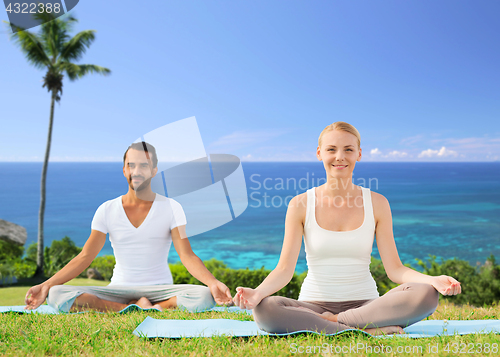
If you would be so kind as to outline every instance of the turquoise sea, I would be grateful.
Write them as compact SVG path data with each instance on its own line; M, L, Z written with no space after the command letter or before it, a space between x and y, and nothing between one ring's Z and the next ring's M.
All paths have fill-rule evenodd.
M473 264L484 261L491 253L500 259L500 163L401 163L361 162L356 165L353 178L354 183L385 195L391 204L396 244L402 261L414 264L414 258L425 259L430 253L445 259L455 257L467 260ZM226 225L189 239L194 251L203 260L214 257L223 261L233 268L274 268L278 261L283 238L286 203L292 197L324 182L324 170L321 162L298 162L260 163L244 162L243 164L250 204L244 213ZM83 246L90 232L90 223L96 209L102 202L126 193L127 184L121 170L122 163L50 163L47 181L47 201L45 221L45 244L68 235L78 246ZM36 241L41 163L5 163L0 163L0 218L27 227L28 243ZM296 271L300 272L306 270L305 255L302 247ZM108 241L99 255L112 254L112 249ZM169 262L177 261L178 257L172 245ZM374 243L373 255L379 257Z

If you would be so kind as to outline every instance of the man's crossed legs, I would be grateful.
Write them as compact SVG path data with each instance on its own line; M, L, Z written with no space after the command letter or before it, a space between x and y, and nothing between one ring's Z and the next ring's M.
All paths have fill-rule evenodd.
M132 286L80 286L58 285L51 288L47 299L47 303L58 310L63 312L88 310L89 308L100 311L119 311L131 304L136 304L143 308L150 308L154 307L160 309L177 307L190 312L197 312L206 310L215 306L215 302L208 287L199 285L181 284L170 284L166 285Z

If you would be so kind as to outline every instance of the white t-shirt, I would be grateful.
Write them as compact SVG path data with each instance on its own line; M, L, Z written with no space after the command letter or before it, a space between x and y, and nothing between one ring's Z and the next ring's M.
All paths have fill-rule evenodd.
M168 254L172 242L171 230L186 223L186 217L180 204L174 200L157 194L148 214L142 224L137 228L132 225L127 216L123 207L121 196L106 202L99 206L92 221L91 228L106 234L108 233L116 261L110 285L142 285L173 284L173 279L168 264Z

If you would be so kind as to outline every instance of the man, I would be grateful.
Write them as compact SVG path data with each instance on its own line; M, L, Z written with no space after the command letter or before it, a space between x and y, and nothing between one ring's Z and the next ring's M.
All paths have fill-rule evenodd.
M190 311L201 311L212 307L216 304L230 304L232 300L230 292L226 285L216 279L206 268L203 263L193 252L185 231L186 221L183 209L178 202L155 193L151 190L151 179L158 173L156 149L148 143L140 142L130 145L124 155L123 173L129 185L127 194L104 203L97 209L92 222L90 235L81 252L56 274L45 282L29 289L25 297L26 309L35 309L47 299L48 304L61 311L67 312L89 308L101 311L118 311L133 303L143 308L155 308L160 309L177 307ZM116 263L110 285L102 287L85 287L62 285L82 273L91 263L105 244L107 232L114 251ZM180 284L174 285L167 261L168 253L172 241L183 264L192 275L207 286Z

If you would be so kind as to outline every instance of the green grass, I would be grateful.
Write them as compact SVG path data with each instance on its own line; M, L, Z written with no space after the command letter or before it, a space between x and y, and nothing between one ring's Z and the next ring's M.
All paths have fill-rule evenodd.
M55 315L27 314L23 315L9 314L0 314L0 356L13 356L25 355L32 356L78 355L89 356L154 356L158 355L199 356L267 356L316 355L328 356L343 355L382 355L386 356L397 355L412 356L431 355L454 356L459 355L492 356L498 355L499 336L494 334L484 334L416 339L397 338L383 339L368 337L361 334L347 334L335 337L315 335L304 335L282 338L268 337L233 338L224 336L209 338L199 338L172 340L168 339L146 339L137 337L131 333L147 316L164 319L196 319L227 318L241 320L253 320L251 315L222 312L209 312L194 314L174 310L161 312L136 312L124 315L113 313L103 314L95 313ZM497 306L478 308L468 305L458 306L442 301L434 314L428 319L498 319L500 314ZM16 292L24 296L22 288L0 288L0 300L3 306L5 296L15 297ZM490 352L478 352L480 343L483 349L486 343L490 343ZM308 345L312 349L310 353L299 353L299 348L306 349ZM431 347L440 349L438 354L432 353ZM495 342L497 347L496 352L491 347ZM335 353L335 349L339 352L343 348L346 353ZM75 285L83 282L74 280ZM390 346L392 353L386 353ZM444 351L448 343L449 351ZM403 350L397 354L398 348Z

